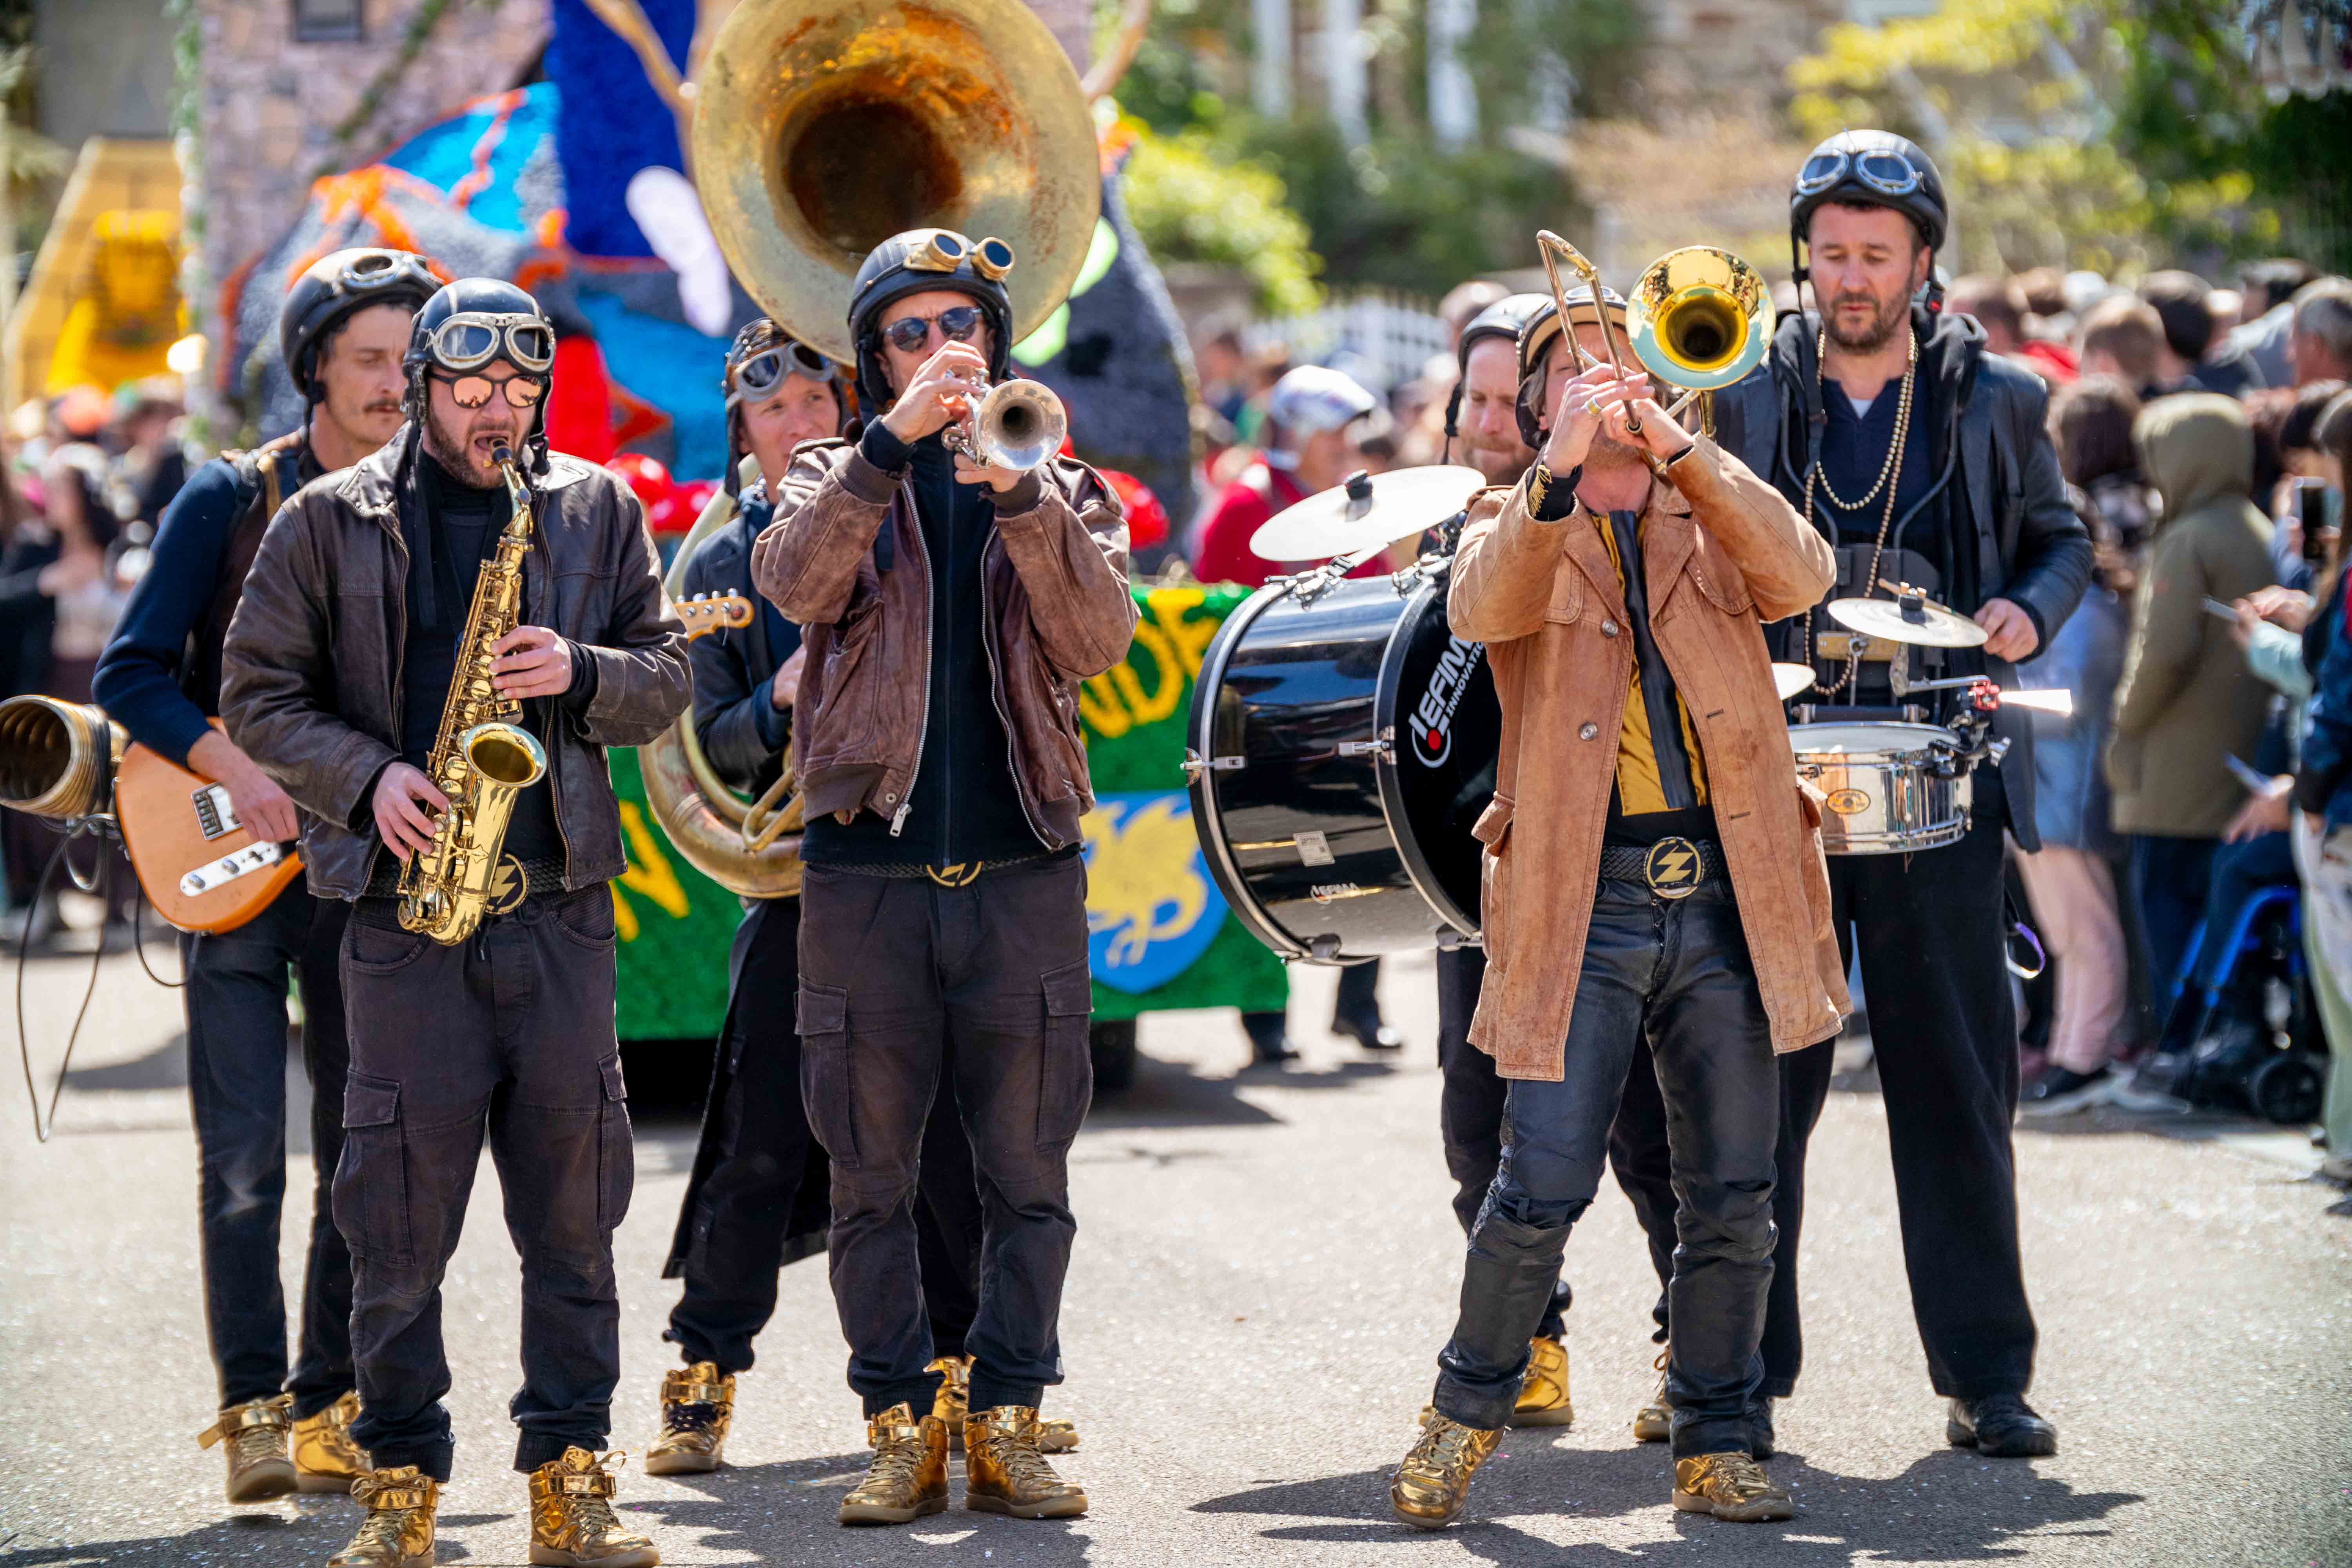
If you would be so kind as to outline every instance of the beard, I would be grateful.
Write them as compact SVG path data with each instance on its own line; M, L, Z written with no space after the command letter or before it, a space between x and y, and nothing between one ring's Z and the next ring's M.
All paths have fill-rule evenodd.
M1848 353L1872 353L1885 346L1899 328L1908 322L1909 299L1906 294L1888 302L1859 290L1847 290L1830 300L1822 319L1828 340ZM1848 328L1844 306L1862 302L1873 308L1867 323L1859 329Z
M450 435L438 421L428 414L425 421L424 440L425 449L453 479L467 487L479 489L496 489L503 483L503 477L493 468L486 468L470 451L470 441ZM520 434L508 437L509 447L520 447Z
M1596 432L1585 456L1582 466L1589 470L1606 470L1643 466L1643 457L1641 449L1619 441L1604 433Z
M1473 443L1465 438L1463 444L1463 454L1469 465L1476 468L1491 486L1506 486L1515 483L1522 477L1533 461L1534 454L1522 445L1515 443L1507 447L1489 447Z

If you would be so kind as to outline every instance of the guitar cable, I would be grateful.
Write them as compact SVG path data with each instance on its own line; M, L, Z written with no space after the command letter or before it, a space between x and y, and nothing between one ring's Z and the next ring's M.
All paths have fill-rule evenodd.
M32 946L30 939L33 914L48 890L61 863L76 889L110 904L115 860L102 847L120 837L112 817L101 815L71 819L59 827L60 842L48 859L26 905L26 928L19 945L15 990L15 1009L21 1062L37 1143L47 1144L54 1131L57 1110L105 955L105 924L101 919L85 993L71 1026L45 1114L30 1057L25 1010L25 979ZM145 952L142 919L149 903L141 889L132 915L132 941L143 971L157 984L167 988L183 988L187 981L167 982L156 973ZM99 841L102 847L88 878L68 857L76 840L86 837Z

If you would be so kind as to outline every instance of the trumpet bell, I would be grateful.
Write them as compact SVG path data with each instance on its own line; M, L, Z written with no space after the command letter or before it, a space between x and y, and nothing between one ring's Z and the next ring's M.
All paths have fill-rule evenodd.
M1741 258L1716 247L1693 246L1671 251L1645 269L1628 296L1628 331L1635 356L1654 377L1690 391L1713 391L1734 384L1761 363L1768 351L1775 317L1763 276Z
M972 443L981 463L1024 472L1043 465L1059 451L1067 434L1067 416L1058 396L1041 383L1011 379L991 389L972 414Z
M714 233L734 273L766 312L837 363L853 359L845 310L856 270L872 247L904 230L930 225L1007 240L1019 260L1008 278L1017 341L1040 326L1066 296L1083 265L1100 208L1100 167L1094 125L1076 71L1060 45L1023 0L740 0L718 32L698 79L691 139L695 177Z

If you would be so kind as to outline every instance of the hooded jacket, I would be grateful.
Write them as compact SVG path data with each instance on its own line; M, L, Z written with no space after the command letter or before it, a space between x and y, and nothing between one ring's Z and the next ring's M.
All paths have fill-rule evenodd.
M1912 324L1920 340L1918 394L1926 408L1915 426L1929 441L1930 483L1911 528L1944 527L1945 602L1968 616L1996 596L2018 605L2036 626L2038 651L2046 647L2079 602L2092 575L2093 544L2067 497L2046 424L2048 395L2038 376L1986 351L1983 331L1971 318L1913 310ZM1782 314L1766 363L1715 397L1718 441L1797 507L1803 504L1804 480L1826 426L1816 342L1821 321L1811 310ZM2012 832L2024 850L2037 848L2032 732L2023 711L2004 711L1995 720L1995 733L2013 742L1999 769ZM1952 673L1984 673L2009 689L2020 685L2013 665L1976 649L1957 650ZM1788 658L1797 622L1768 632L1774 658ZM1826 537L1834 525L1818 517L1811 521ZM1906 517L1895 518L1889 542L1905 529Z
M2276 582L2270 553L2271 524L2249 499L2253 457L2252 433L2240 405L2213 394L2188 394L2166 398L2144 410L2134 431L2143 472L2160 493L2163 504L2134 602L2130 639L2117 691L2106 772L2114 790L2114 823L2117 832L2159 837L2217 837L2248 797L2223 759L2251 758L2264 724L2269 694L2231 637L2230 625L2205 609L2207 597L2228 603Z

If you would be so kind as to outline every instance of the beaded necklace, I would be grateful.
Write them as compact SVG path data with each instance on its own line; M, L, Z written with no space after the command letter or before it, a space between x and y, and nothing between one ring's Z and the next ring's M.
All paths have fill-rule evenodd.
M1825 477L1818 450L1805 476L1804 516L1808 527L1814 522L1816 486L1836 510L1851 512L1862 510L1884 489L1885 498L1868 572L1860 597L1872 597L1878 584L1880 566L1896 501L1896 482L1912 414L1918 353L1916 334L1906 331L1907 359L1901 383L1893 437L1879 476L1868 491L1850 503L1838 496ZM1858 644L1851 647L1844 671L1822 694L1832 697L1855 684L1861 655ZM1817 379L1826 398L1825 328L1817 329L1816 352ZM1816 656L1811 609L1807 610L1802 636L1809 665ZM1828 535L1834 542L1838 531L1835 518L1828 518ZM1896 656L1908 658L1907 649Z

